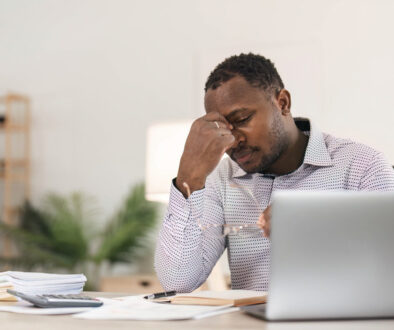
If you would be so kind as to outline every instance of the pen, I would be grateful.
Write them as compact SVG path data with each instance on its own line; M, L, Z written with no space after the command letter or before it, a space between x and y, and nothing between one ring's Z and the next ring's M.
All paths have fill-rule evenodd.
M169 296L173 296L176 295L176 291L168 291L166 292L154 293L143 297L146 299L155 299Z

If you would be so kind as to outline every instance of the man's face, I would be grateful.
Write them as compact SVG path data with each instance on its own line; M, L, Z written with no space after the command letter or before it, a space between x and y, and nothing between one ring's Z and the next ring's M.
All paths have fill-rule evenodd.
M227 154L247 173L253 173L265 171L269 172L271 167L280 156L287 149L289 142L289 137L285 129L284 119L275 96L268 97L264 90L251 86L243 77L237 76L224 83L215 90L210 89L206 92L205 99L205 108L207 113L216 111L223 115L229 123L233 125L232 133L235 137L235 141L232 147L227 150Z

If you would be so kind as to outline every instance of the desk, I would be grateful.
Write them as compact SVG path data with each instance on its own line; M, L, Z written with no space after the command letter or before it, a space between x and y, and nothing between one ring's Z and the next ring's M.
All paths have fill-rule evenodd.
M220 329L231 330L242 330L246 329L251 330L321 330L390 330L394 330L394 319L390 320L341 321L313 322L265 322L247 315L240 312L229 313L199 320L175 321L156 322L138 321L111 321L81 320L72 318L70 315L49 316L41 315L31 315L0 312L0 324L2 329L7 330L70 330L129 329L139 329L182 330L186 329L191 330L195 329L214 330ZM96 296L109 297L125 296L131 294L89 293Z

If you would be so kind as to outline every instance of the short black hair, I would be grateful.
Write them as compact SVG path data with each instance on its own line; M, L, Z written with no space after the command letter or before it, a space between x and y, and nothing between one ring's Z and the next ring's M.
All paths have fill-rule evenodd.
M265 91L270 95L275 92L277 93L285 87L273 63L268 59L263 56L254 54L253 53L245 54L241 53L240 55L235 55L227 58L214 69L210 74L205 85L205 93L209 89L215 89L225 82L236 76L241 76L254 87L262 88Z

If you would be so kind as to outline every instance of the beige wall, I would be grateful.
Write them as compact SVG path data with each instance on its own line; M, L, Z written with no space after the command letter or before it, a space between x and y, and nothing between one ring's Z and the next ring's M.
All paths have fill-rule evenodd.
M255 51L272 57L293 95L295 113L312 117L323 130L365 142L385 152L394 164L394 102L391 91L394 81L394 45L392 41L394 1L383 1L315 1L249 1L222 0L208 1L106 1L0 0L0 92L13 91L28 93L33 100L32 163L32 191L35 201L48 191L67 192L80 189L96 196L105 214L110 214L119 203L131 184L144 178L145 158L145 132L149 123L194 117L203 113L201 93L206 75L217 61L232 53Z

